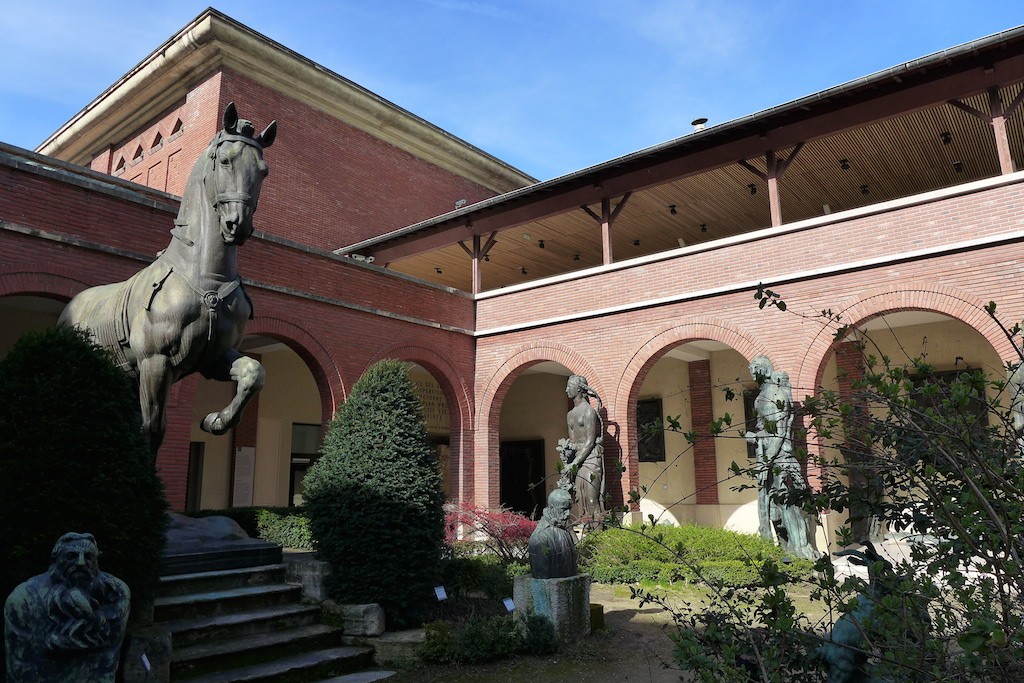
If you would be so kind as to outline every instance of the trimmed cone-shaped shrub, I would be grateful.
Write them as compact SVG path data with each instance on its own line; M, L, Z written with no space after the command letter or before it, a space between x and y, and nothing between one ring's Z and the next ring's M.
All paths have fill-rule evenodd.
M167 505L150 450L142 434L136 393L127 377L111 361L107 354L77 329L62 327L24 335L0 364L0 497L0 544L5 558L0 564L0 594L4 599L20 582L49 568L52 546L66 531L93 533L101 552L100 569L123 579L131 588L133 609L151 599L159 574L159 561L165 538Z
M389 628L419 625L437 601L433 589L439 583L442 544L444 534L440 475L436 457L427 437L420 403L408 379L406 363L383 361L369 368L356 384L331 423L321 449L322 457L310 470L304 481L305 507L319 558L333 566L327 592L340 603L380 603L385 611Z

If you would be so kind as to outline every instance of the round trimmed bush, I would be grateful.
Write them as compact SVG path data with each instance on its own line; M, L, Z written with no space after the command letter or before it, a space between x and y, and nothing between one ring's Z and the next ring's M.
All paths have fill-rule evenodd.
M440 471L424 425L421 405L408 379L406 363L383 361L369 368L356 384L330 424L321 449L322 456L304 478L304 505L319 558L329 562L333 570L326 586L332 598L341 603L380 603L385 611L390 629L420 625L436 602L433 588L440 583L444 530Z
M59 537L69 531L93 533L101 552L100 569L121 578L131 587L133 610L150 602L159 574L159 561L165 538L167 504L146 439L142 436L137 395L126 375L113 365L108 355L79 330L61 327L24 335L0 363L0 480L5 488L0 499L0 548L4 548L5 560L0 566L0 593L4 598L21 582L48 569L52 547Z

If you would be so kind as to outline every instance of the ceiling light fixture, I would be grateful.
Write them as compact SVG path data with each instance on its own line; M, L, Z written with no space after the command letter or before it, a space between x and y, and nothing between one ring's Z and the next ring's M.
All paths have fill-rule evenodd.
M964 163L961 161L955 161L953 164L954 171L958 173L963 173L964 169Z
M751 183L747 185L747 186L749 190L749 194L754 196L757 192L757 186L753 183Z
M949 131L945 131L940 134L940 139L944 145L948 145L952 143L953 139L952 135Z
M703 223L699 226L702 233L706 233L707 231L707 225Z
M573 257L573 261L579 261L580 259L580 255L578 254L574 254Z
M860 190L861 194L865 195L869 194L869 186L865 184L860 186Z
M677 206L674 204L670 204L669 206L668 204L669 213L672 215L677 215Z
M541 249L545 249L545 242L542 238L541 240L538 240L538 247Z
M632 243L634 245L632 246L639 247L640 245L640 240L638 239L634 239Z
M521 267L520 271L522 275L527 275L528 272L525 266L521 266Z
M845 171L850 170L851 166L850 161L845 158L839 160L838 163L840 168Z
M489 254L484 256L484 261L489 262L490 260Z
M441 268L439 267L435 267L435 272L438 274L442 274L443 272Z

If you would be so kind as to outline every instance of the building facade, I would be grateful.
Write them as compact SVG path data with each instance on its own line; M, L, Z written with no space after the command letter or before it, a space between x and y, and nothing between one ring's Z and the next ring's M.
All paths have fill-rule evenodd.
M206 11L32 152L0 146L0 309L5 321L0 353L23 331L53 323L64 301L88 286L127 277L165 246L188 168L217 130L222 109L231 101L260 129L276 117L281 125L256 221L259 234L240 251L240 268L257 310L243 348L267 366L266 388L230 436L212 437L198 430L199 419L231 394L232 387L192 378L175 386L169 432L157 461L175 509L300 502L302 472L314 456L319 433L360 373L382 357L410 360L450 497L535 513L555 481L556 442L565 436L566 377L583 374L602 398L607 489L615 505L642 488L639 511L666 521L757 529L754 492L736 492L729 465L748 457L743 438L643 440L637 416L678 417L682 431L707 435L716 416L744 416L743 393L754 385L746 364L761 353L790 375L797 400L826 388L844 392L863 366L850 338L835 339L820 312L831 311L896 360L924 353L940 370L979 367L998 378L1018 357L984 307L992 299L1008 321L1024 318L1015 278L1022 268L1024 173L1015 171L1024 147L1024 30L1014 29L557 179L539 182L211 9ZM788 311L759 310L753 294L762 283L785 297ZM835 514L822 521L825 539L844 519ZM828 445L810 438L812 456Z

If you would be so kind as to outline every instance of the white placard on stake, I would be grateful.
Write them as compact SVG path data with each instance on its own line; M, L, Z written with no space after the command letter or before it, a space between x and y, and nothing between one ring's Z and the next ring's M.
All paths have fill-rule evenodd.
M506 598L502 601L505 607L508 612L513 612L515 608L514 600L511 598Z

